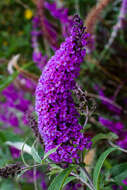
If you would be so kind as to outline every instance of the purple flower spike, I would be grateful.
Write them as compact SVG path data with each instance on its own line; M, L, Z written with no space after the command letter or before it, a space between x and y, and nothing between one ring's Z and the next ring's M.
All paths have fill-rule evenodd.
M113 132L117 134L118 135L122 132L124 127L123 123L119 122L114 122L102 117L99 117L99 122L103 125L109 129Z
M45 6L45 8L47 8L52 16L57 19L60 20L62 28L62 32L64 37L67 37L70 32L70 31L72 24L72 20L71 16L68 16L68 9L64 7L57 7L57 4L55 2L51 3L50 3L46 1L44 4Z
M71 36L67 38L61 45L59 50L57 50L54 56L49 60L44 69L38 83L36 91L36 111L38 115L38 119L39 131L44 141L45 145L45 151L47 152L52 149L60 145L56 152L50 155L50 158L56 162L64 161L67 162L72 162L72 158L79 159L78 152L79 150L83 150L85 148L89 148L91 144L89 138L84 137L83 133L80 132L83 128L78 122L78 117L79 115L75 107L72 97L71 91L75 86L75 78L78 76L80 68L80 64L83 60L85 54L84 43L84 39L86 39L88 35L84 31L83 23L79 16L75 14L74 18L73 25L71 32Z
M113 97L107 98L104 93L102 89L97 85L95 85L95 90L99 92L97 93L101 96L99 97L102 97L102 104L106 106L109 110L119 115L121 114L121 109L112 104L111 103L111 102L103 100L105 99L110 100L112 101L113 99Z

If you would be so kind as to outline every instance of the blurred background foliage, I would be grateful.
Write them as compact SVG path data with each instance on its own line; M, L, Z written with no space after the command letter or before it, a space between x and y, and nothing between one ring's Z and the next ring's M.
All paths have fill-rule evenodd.
M89 98L93 98L96 103L96 109L92 116L90 116L89 121L86 127L88 135L92 137L99 133L108 133L110 130L99 122L99 117L101 116L115 122L122 122L124 126L124 130L126 134L127 118L127 41L127 14L123 22L123 27L118 31L117 35L109 49L105 48L114 26L117 22L122 0L116 0L114 1L110 1L101 13L94 29L95 42L94 43L94 50L87 54L81 66L81 70L78 82L81 86L83 90L88 92ZM14 108L13 112L17 117L19 122L18 129L9 123L4 122L4 120L0 120L0 168L4 167L9 164L17 162L22 163L22 159L18 155L18 151L12 150L6 143L7 141L14 142L23 142L30 134L30 138L27 144L32 145L35 140L35 138L28 124L23 123L22 119L23 115L28 110L15 109L14 106L10 106L5 104L7 100L3 95L4 90L11 84L17 85L16 80L18 75L22 75L19 80L23 77L32 81L31 78L35 75L38 79L42 71L37 66L37 65L32 59L32 53L33 53L31 37L32 25L32 19L36 14L37 10L36 5L36 1L28 0L0 0L0 81L0 89L1 93L0 98L0 109L4 109L6 107L9 111ZM121 185L121 181L117 179L113 182L109 180L110 176L110 171L113 166L126 162L126 153L115 152L111 157L104 162L103 175L100 180L102 184L101 190L104 188L108 190L112 189L113 184ZM17 180L14 178L5 179L0 176L0 190L22 190L35 189L34 179L32 171L25 174ZM96 0L59 0L69 11L69 15L73 15L78 11L84 21L84 25L88 14L96 4ZM38 176L36 176L39 189L46 189L52 178L50 180L46 177L47 167L38 168ZM19 67L27 71L27 75L13 67L13 73L11 76L8 71L8 64L12 57L17 54L21 54L18 63ZM32 91L26 90L20 86L17 87L16 93L23 91L24 98L30 102L30 111L34 106L34 92L35 88L34 83ZM57 29L58 46L64 39L61 33L60 21L52 17L49 11L45 9L45 17L55 23ZM95 162L97 158L105 148L109 146L106 140L102 140L97 145L91 163L91 168ZM110 102L110 107L117 104L121 111L120 115L116 113L108 107L103 99L106 97ZM39 47L44 56L48 54L45 45L43 36L39 38ZM28 163L33 164L33 160L32 157L25 153L24 158ZM41 157L43 151L40 144L38 147L38 151ZM50 56L54 54L53 49L49 47ZM70 189L75 185L72 181ZM81 117L81 124L85 119ZM103 91L104 95L100 94L99 91ZM122 171L123 172L127 169L127 165ZM122 183L123 189L127 187ZM120 174L118 170L116 174ZM5 116L7 113L5 109ZM25 104L22 101L21 104Z

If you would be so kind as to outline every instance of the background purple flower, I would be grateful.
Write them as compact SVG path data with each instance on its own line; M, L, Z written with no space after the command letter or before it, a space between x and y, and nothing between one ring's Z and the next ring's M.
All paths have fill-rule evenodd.
M117 136L118 134L118 140L116 141L117 145L121 147L122 148L127 149L127 130L126 130L124 125L123 123L118 121L116 122L110 120L100 116L99 119L99 121L100 123L111 131L115 133Z
M32 110L32 104L31 100L26 98L26 96L27 92L24 90L19 90L19 88L21 87L17 86L17 84L15 80L14 83L10 84L8 87L3 90L1 94L2 100L0 103L0 121L3 122L4 122L4 127L8 127L10 126L14 127L14 130L16 133L20 133L21 131L19 127L20 125L19 121L25 122L23 121L24 115L24 113L29 110ZM18 76L18 80L20 81L20 84L24 85L26 89L31 89L31 92L35 90L35 83L34 83L29 80L22 77L23 76ZM28 94L30 95L29 92Z
M63 36L65 37L69 36L70 31L72 26L72 17L69 17L68 14L68 9L63 7L57 7L57 4L55 2L51 3L50 3L46 1L44 5L45 5L45 8L47 8L52 16L60 21L62 29Z
M109 102L111 101L107 101L104 99L107 99L107 98L104 93L102 89L97 85L94 86L94 87L96 91L97 91L100 96L101 98L102 96L102 101L101 99L102 104L106 106L108 109L109 110L117 114L121 114L121 109L120 109L111 103ZM115 97L112 97L108 98L108 99L113 101L114 99L113 98Z

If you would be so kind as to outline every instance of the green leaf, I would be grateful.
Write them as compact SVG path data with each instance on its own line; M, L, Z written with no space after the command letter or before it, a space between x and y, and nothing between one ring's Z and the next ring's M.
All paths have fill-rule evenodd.
M19 150L22 150L22 149L23 148L23 149L23 151L31 155L31 147L30 146L26 144L24 145L24 142L13 142L7 141L6 144L14 147ZM23 145L24 147L24 149L23 147Z
M65 183L64 181L63 187L69 183L70 182L76 179L76 177L74 176L68 176L70 177L66 178Z
M85 181L87 181L87 178L82 169L80 167L80 177Z
M22 141L22 139L18 134L14 134L14 131L13 133L12 129L7 128L8 133L5 131L0 130L0 142L4 142L9 141L13 142L18 141Z
M117 135L111 132L107 134L101 133L97 134L92 140L93 144L91 145L93 146L99 141L103 139L108 139L109 140L116 139L119 137Z
M31 147L31 154L33 158L37 163L41 163L41 159L40 156L39 156L37 151L35 150L34 145Z
M112 166L109 160L107 158L104 162L104 167L108 170L109 170L113 167Z
M62 169L59 169L55 168L57 169L53 168L55 169L51 169L51 171L46 174L51 177L53 175L55 175L61 172Z
M70 167L62 171L59 175L54 178L48 189L49 190L62 190L64 183L65 185L66 180L73 168L74 167Z
M47 158L48 158L49 155L55 152L56 152L56 151L60 145L57 146L57 147L50 150L45 154L43 160L41 161L43 161Z
M99 190L99 188L98 184L100 172L104 162L108 155L112 152L118 149L116 148L110 148L108 149L104 152L102 153L97 162L94 169L93 174L93 182L95 186L96 189Z
M47 163L51 164L51 168L54 169L62 169L60 166L54 163L50 163L53 161L48 158L46 160Z

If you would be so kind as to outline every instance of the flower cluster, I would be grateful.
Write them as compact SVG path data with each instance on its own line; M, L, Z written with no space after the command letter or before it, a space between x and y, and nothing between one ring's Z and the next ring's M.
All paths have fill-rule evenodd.
M78 122L78 117L79 115L76 109L73 101L71 92L75 87L75 79L78 75L80 70L80 63L82 62L85 55L86 51L84 47L87 43L88 33L84 32L85 28L83 27L83 23L79 16L75 15L74 17L72 30L71 31L71 36L67 38L61 45L59 50L57 50L55 54L48 62L43 71L38 83L36 91L36 111L38 115L38 119L39 131L44 141L45 145L45 150L46 152L60 145L55 153L51 154L50 158L56 162L64 161L67 162L72 162L72 158L79 159L78 152L79 150L83 150L85 146L85 148L89 148L91 144L90 139L85 137L83 133L81 133L82 127Z

